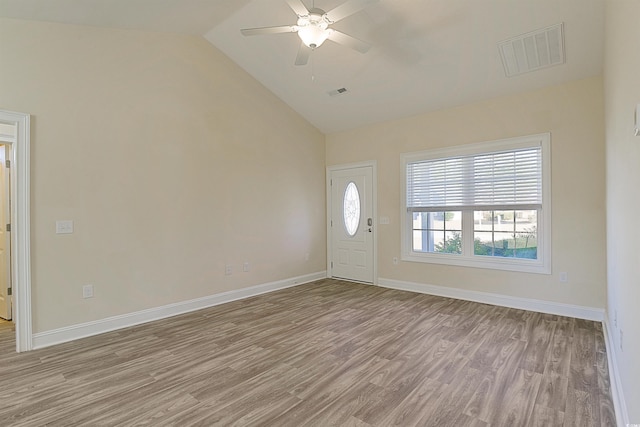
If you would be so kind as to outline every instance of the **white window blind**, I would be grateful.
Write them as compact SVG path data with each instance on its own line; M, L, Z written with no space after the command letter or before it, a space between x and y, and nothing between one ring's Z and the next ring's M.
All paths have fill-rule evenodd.
M412 211L430 211L459 210L471 208L478 210L513 209L539 209L542 205L542 147L519 149L473 155L416 161L407 163L407 210Z

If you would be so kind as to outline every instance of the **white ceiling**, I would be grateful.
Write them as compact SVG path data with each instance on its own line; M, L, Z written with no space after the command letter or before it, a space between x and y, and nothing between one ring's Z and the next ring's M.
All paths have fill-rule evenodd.
M0 0L0 16L12 18L159 31L198 34L203 36L323 132L331 133L373 123L407 116L597 75L602 72L604 36L604 0L382 0L335 24L334 28L371 43L373 47L366 55L328 41L313 53L307 66L294 66L299 43L297 35L289 33L263 36L243 37L240 28L295 24L296 16L283 0ZM564 21L566 64L509 78L505 77L497 45L498 41L556 24ZM303 0L309 9L314 6L328 11L344 0ZM342 87L347 88L347 93L332 98L326 93Z

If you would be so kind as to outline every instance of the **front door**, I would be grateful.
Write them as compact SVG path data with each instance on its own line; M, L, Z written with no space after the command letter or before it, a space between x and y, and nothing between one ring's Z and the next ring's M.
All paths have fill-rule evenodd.
M330 191L331 195L330 220L331 255L330 264L331 277L370 283L374 282L374 220L373 215L374 209L373 198L374 192L373 187L374 179L373 166L363 166L344 169L332 169L330 173Z

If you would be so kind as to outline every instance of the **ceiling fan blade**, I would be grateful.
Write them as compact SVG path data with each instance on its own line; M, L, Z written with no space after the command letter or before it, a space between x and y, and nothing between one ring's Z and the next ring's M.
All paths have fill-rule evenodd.
M371 45L368 43L346 34L335 30L334 30L329 34L328 39L343 45L351 48L361 53L366 53L370 49Z
M344 3L325 13L325 17L331 22L336 22L361 10L373 3L379 0L349 0Z
M295 64L296 66L305 65L307 64L310 55L312 50L308 47L302 42L301 43L296 57Z
M257 28L241 29L241 33L245 36L272 34L284 33L297 32L298 28L295 26L274 26L272 27L265 27Z
M287 0L287 4L289 5L296 15L301 16L309 15L309 12L305 5L303 4L301 0Z

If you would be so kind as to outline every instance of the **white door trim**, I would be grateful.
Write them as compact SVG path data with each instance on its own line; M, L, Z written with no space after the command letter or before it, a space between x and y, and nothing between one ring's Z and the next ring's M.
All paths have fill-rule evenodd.
M331 180L332 172L336 171L345 170L363 167L371 167L373 176L372 189L372 198L373 210L372 214L373 222L373 284L376 285L378 281L377 260L378 224L377 205L377 162L374 160L361 162L329 166L327 167L326 178L327 224L327 277L333 277L333 273L331 265L332 255L332 238L331 227L332 205Z
M26 114L0 110L0 122L15 125L17 130L15 141L9 141L12 145L12 167L10 168L12 201L11 211L12 221L11 241L12 249L12 284L14 319L16 334L16 350L19 352L33 349L32 332L31 289L30 245L30 115Z

